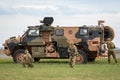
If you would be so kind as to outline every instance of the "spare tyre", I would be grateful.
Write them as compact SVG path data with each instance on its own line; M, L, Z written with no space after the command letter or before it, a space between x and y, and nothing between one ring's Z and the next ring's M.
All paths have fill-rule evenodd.
M114 30L109 26L104 26L104 41L106 41L109 37L111 40L111 42L114 38L115 34L114 35Z

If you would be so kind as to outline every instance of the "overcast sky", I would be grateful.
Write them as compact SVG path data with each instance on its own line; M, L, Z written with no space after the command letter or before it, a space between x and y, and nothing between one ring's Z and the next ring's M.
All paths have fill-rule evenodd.
M115 37L113 41L117 45L115 46L120 47L120 7L120 0L0 0L0 47L2 47L2 42L3 44L5 40L12 36L15 36L22 35L27 28L27 26L34 25L40 25L39 21L45 17L46 16L50 16L54 17L54 21L53 26L58 26L56 25L65 26L71 26L76 25L74 26L91 25L97 25L97 21L101 19L104 20L105 20L105 25L109 25L110 26L114 29L115 33Z

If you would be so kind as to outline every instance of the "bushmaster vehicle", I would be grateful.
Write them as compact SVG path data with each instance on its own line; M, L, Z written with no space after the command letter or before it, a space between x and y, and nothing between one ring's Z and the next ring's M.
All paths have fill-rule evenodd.
M56 58L58 59L69 58L69 56L67 50L70 41L73 41L76 46L77 46L79 54L76 59L76 63L80 64L81 63L86 63L89 61L93 62L97 56L97 54L102 54L102 47L101 49L102 42L107 40L107 38L111 38L112 41L114 37L114 32L112 28L108 26L103 25L104 21L103 20L99 20L97 26L85 26L87 25L79 26L59 26L55 27L51 26L54 20L53 17L46 17L40 22L43 24L36 26L28 26L28 28L25 33L21 36L17 37L11 37L8 39L7 39L3 45L4 47L4 51L6 55L14 57L13 58L14 62L18 62L19 63L24 53L25 49L27 49L30 53L36 62L43 58Z

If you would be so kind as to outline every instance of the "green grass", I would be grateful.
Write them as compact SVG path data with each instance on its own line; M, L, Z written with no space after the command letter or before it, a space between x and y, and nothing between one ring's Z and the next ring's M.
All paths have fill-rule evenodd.
M68 64L68 59L51 59L53 60L47 59L40 59L42 60L38 63L34 63L34 68L23 68L21 64L17 64L13 63L12 59L0 59L0 80L120 80L120 63L117 64L114 63L114 61L110 64L107 63L107 59L101 59L94 61L96 62L85 64L75 65L75 67L74 68L70 68L70 66ZM120 62L120 58L119 61Z

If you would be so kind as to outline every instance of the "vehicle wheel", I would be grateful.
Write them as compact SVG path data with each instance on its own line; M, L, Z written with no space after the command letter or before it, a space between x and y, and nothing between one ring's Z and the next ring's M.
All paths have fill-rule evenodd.
M115 34L114 35L114 30L110 27L109 26L105 26L104 29L104 38L105 42L109 37L111 40L111 42L114 38Z
M87 63L87 57L84 51L80 50L78 51L79 53L76 58L76 64L83 64Z
M20 49L16 51L13 56L13 59L15 63L20 63L22 58L24 54L25 49L24 51L24 49Z
M40 58L34 58L34 62L39 62Z

